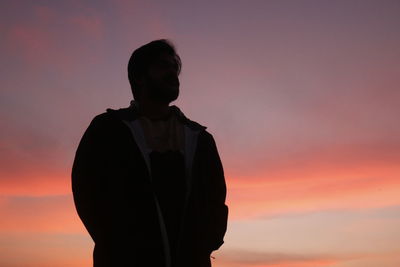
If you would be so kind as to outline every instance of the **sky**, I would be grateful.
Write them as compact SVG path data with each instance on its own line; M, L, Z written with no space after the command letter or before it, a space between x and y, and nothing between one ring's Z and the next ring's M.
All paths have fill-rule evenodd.
M174 43L182 60L181 93L175 104L190 118L206 126L215 138L223 164L228 191L229 221L224 245L213 253L213 267L400 267L400 42L400 1L339 0L225 1L134 1L122 0L76 1L16 1L6 0L0 2L0 240L0 267L91 267L93 243L76 213L71 192L71 168L77 145L93 117L109 108L117 109L128 106L132 98L126 70L128 60L134 49L155 39L168 38Z

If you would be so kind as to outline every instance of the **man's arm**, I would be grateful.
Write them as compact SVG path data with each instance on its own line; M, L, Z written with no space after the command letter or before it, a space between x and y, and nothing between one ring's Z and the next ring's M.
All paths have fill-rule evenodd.
M98 116L94 118L84 134L77 149L72 170L72 189L75 205L79 216L92 238L95 242L106 238L106 229L111 226L111 221L106 211L108 210L105 200L104 192L106 177L106 173L105 168L107 164L106 137L105 139L104 119Z
M206 136L207 143L206 150L206 163L203 167L207 170L205 174L208 180L207 191L207 200L209 209L208 228L210 240L209 241L209 247L211 251L216 250L224 243L223 239L227 229L228 212L228 208L225 203L226 195L226 186L222 164L219 155L214 139L211 134L207 133Z

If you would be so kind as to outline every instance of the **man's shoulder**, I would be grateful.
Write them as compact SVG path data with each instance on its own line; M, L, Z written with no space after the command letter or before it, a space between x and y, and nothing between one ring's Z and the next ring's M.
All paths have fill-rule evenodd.
M95 116L94 117L90 123L89 127L88 128L92 131L96 131L96 132L100 131L105 133L110 131L115 132L124 128L124 126L123 122L121 118L123 117L123 113L122 109L116 110L111 109L107 109L106 112L101 113Z
M194 131L206 132L207 127L193 120L192 120L185 116L185 114L176 106L171 106L171 109L172 111L181 123L187 126Z
M96 115L92 120L90 124L91 127L99 128L108 127L106 126L115 123L115 121L113 117L107 112L103 112L103 113Z
M115 123L120 122L123 120L133 120L135 116L129 108L125 108L115 109L107 108L106 111L95 116L92 120L92 124L102 125L111 124Z

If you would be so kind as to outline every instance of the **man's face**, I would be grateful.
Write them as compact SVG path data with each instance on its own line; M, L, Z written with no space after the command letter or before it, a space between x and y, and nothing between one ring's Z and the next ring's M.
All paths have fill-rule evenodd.
M168 104L178 98L179 90L178 67L175 60L173 56L165 54L166 55L161 55L158 59L151 63L148 69L147 73L144 78L145 93L148 98L154 101L159 102L164 104Z

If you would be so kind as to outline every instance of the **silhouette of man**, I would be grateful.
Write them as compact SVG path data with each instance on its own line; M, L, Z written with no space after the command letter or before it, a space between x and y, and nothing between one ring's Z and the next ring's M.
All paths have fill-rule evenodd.
M170 41L162 39L153 41L135 50L128 63L128 75L134 99L129 107L116 110L110 109L94 118L84 134L77 149L72 170L72 189L77 212L95 244L93 255L94 267L211 267L210 254L222 245L227 226L228 208L225 204L226 186L221 161L212 135L206 131L206 127L188 119L178 107L168 105L179 96L179 76L181 68L181 61Z

